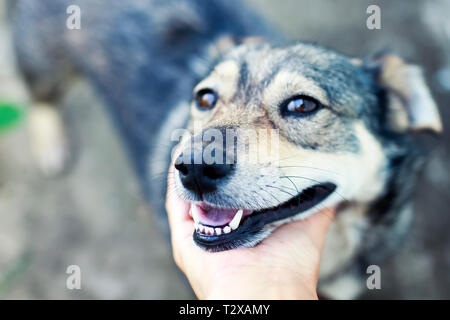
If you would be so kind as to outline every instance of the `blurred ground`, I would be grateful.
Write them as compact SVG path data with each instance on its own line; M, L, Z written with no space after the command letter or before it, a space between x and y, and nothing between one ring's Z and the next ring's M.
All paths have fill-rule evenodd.
M76 84L66 98L63 107L64 115L70 120L77 147L77 158L71 171L63 176L51 179L44 177L37 172L30 158L25 121L15 129L0 135L0 298L48 299L167 298L193 298L192 294L172 262L168 240L157 228L138 191L137 185L118 139L94 93L84 82ZM423 65L434 95L440 105L445 127L450 127L450 42L449 1L342 1L248 0L277 27L294 39L314 41L355 56L366 56L380 49L390 48L418 64ZM401 252L382 266L382 290L366 292L363 298L450 298L450 141L450 134L447 130L438 149L427 166L417 194L415 223L410 236ZM12 100L27 105L27 94L14 69L14 60L9 45L9 36L0 1L0 100ZM374 3L380 4L382 15L382 29L371 31L366 28L366 7ZM78 264L82 270L82 290L67 290L65 286L67 265Z
M43 176L36 170L31 159L28 143L26 122L16 129L0 136L0 298L15 299L61 299L174 298L192 298L191 293L173 263L167 238L157 230L147 209L142 200L135 180L118 139L95 96L86 84L78 82L66 98L63 107L64 115L69 120L78 150L75 164L69 174L51 179ZM26 105L27 99L26 93L14 72L11 53L8 49L8 37L5 26L0 23L0 99L18 101ZM79 265L82 271L82 290L66 290L66 267L73 264Z

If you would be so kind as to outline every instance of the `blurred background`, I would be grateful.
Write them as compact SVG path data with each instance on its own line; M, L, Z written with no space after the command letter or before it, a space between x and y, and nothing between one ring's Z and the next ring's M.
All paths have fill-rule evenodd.
M77 82L65 98L62 107L64 117L68 118L76 140L77 157L70 171L61 176L50 178L39 172L32 161L27 134L27 110L28 94L16 70L4 5L5 0L0 0L0 138L0 299L113 299L194 298L193 294L173 263L167 237L158 228L139 192L137 184L118 138L93 90L86 83ZM354 56L367 56L382 49L392 49L409 60L423 66L429 84L440 108L445 129L450 128L450 1L444 0L415 1L289 0L247 0L246 2L291 39L312 41ZM415 202L415 220L411 231L401 251L382 265L382 289L363 292L362 298L431 299L450 297L450 131L446 130L437 148L427 164L417 190ZM80 265L82 272L82 290L66 290L66 267L73 264ZM366 26L367 8L372 3L381 7L381 30L368 30Z

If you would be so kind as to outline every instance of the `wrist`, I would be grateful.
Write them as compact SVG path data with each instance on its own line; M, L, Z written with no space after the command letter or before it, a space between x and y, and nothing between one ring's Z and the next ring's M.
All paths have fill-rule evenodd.
M210 286L208 290L204 290L205 294L198 298L212 300L229 300L233 299L254 300L317 300L316 283L306 283L295 277L280 277L274 278L270 276L264 277L260 275L256 275L236 278L217 280Z

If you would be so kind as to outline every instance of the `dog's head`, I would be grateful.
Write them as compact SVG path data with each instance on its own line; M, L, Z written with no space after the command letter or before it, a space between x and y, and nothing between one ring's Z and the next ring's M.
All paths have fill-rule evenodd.
M182 140L178 149L174 179L180 196L191 203L191 212L195 225L194 241L202 247L214 251L253 246L269 235L277 226L290 221L304 218L320 210L345 201L370 202L382 193L389 175L389 149L398 149L398 138L414 130L429 129L440 132L441 125L437 109L424 82L419 69L392 55L386 55L366 61L350 58L312 44L299 44L287 47L276 47L258 42L237 46L222 56L208 76L195 86L189 128L192 135Z

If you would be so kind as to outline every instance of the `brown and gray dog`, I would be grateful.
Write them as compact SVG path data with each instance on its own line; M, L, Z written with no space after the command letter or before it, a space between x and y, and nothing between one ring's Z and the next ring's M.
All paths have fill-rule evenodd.
M338 206L338 212L329 232L321 266L319 286L321 293L336 298L353 298L365 283L361 278L369 264L381 264L383 257L393 252L407 230L411 215L411 198L416 177L425 157L425 149L419 137L426 132L440 132L442 127L438 111L418 67L407 63L395 55L386 53L367 59L348 57L311 43L280 44L280 38L243 6L234 1L209 1L187 0L170 1L132 0L124 4L102 0L94 1L18 0L11 7L19 63L36 101L36 137L42 136L42 110L51 115L54 130L45 130L47 135L60 135L62 126L55 111L49 106L57 104L69 80L75 75L86 76L98 90L123 137L145 194L155 208L162 213L165 185L161 172L167 172L171 153L170 139L175 129L186 128L192 134L177 146L183 152L175 161L176 170L172 178L181 197L191 202L191 212L195 226L194 241L202 248L212 251L255 246L280 225L309 216L325 208ZM255 162L239 158L232 161L204 161L203 156L208 146L204 139L212 131L227 137L221 141L211 139L215 158L226 159L236 151L236 141L244 141L244 153L248 153L253 145L267 149L267 139L250 140L240 136L243 130L268 131L276 141L276 152L261 157ZM36 153L41 162L59 168L66 152L44 145ZM66 9L69 4L78 4L83 12L82 30L65 30ZM233 143L229 143L228 131L233 133ZM203 128L198 132L194 131L196 124ZM192 161L199 153L201 161Z

